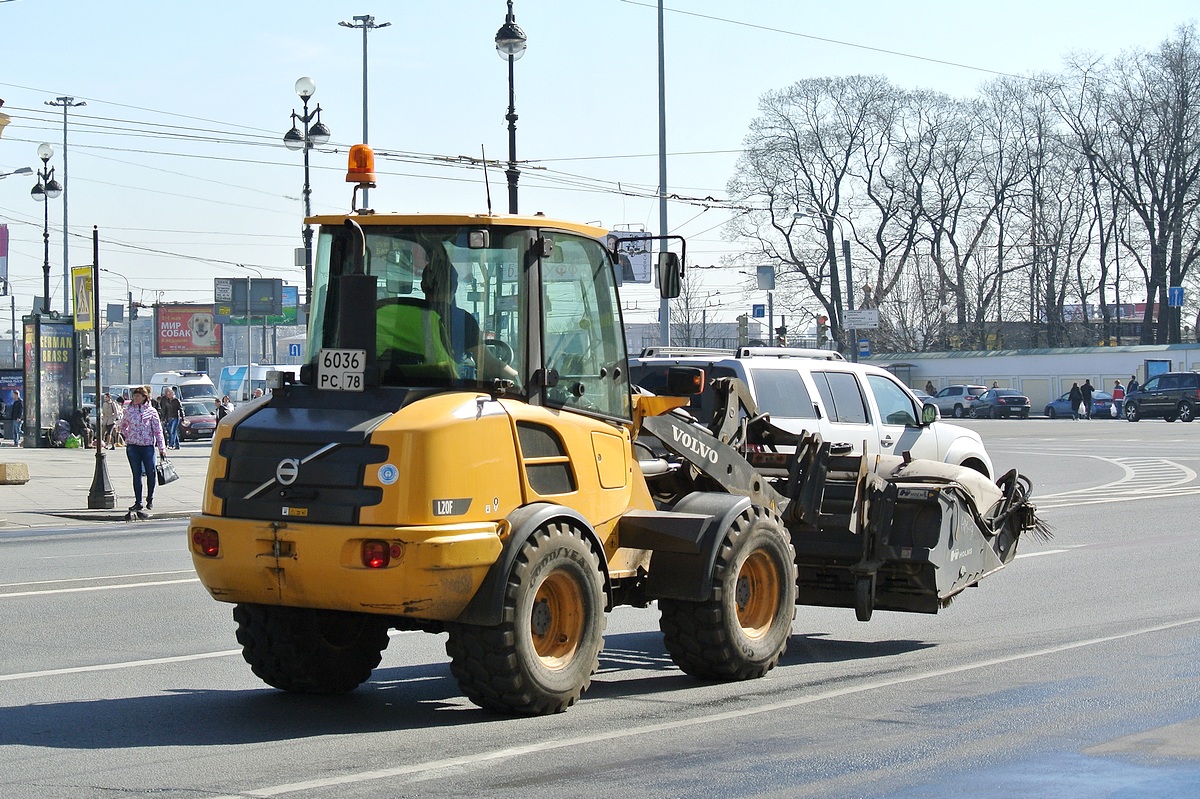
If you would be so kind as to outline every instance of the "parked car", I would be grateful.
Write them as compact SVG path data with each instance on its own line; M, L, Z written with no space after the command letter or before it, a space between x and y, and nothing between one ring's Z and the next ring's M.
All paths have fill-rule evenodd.
M690 366L704 368L707 378L736 377L744 381L760 410L769 413L772 424L795 434L815 430L826 442L847 444L856 453L881 454L910 453L914 457L967 466L993 479L993 465L977 432L938 420L934 407L926 407L891 373L870 365L850 363L825 350L816 356L782 348L744 348L736 352L654 348L631 360L631 382L651 392L664 387L670 366ZM708 389L692 399L689 410L705 424L711 419L714 402L713 390Z
M202 438L213 438L216 426L215 405L205 401L183 401L184 418L180 421L179 432L181 440L198 440Z
M1028 397L1013 389L992 388L977 397L970 407L970 417L975 418L1007 418L1015 416L1022 418L1028 418L1032 406Z
M951 416L957 418L963 418L969 415L971 406L978 397L988 390L985 386L965 385L951 385L944 388L935 395L933 402L943 416Z
M1168 422L1178 419L1184 422L1192 422L1200 405L1200 372L1167 372L1149 378L1138 390L1127 394L1124 405L1124 414L1127 421L1135 422L1145 418L1161 418Z
M1112 414L1112 396L1109 392L1095 391L1092 398L1092 418L1109 418ZM1070 405L1069 392L1063 394L1058 398L1050 402L1044 409L1044 414L1049 418L1070 417L1074 412Z
M923 404L933 404L936 408L936 404L932 402L935 396L921 389L909 389Z

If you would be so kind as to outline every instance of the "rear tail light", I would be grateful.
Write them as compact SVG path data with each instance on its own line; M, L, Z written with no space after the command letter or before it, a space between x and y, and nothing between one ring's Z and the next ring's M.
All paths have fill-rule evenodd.
M192 532L192 539L195 550L199 553L209 557L215 557L219 554L220 548L219 536L218 532L209 528L194 528Z
M363 541L362 548L362 562L365 567L373 569L386 568L393 559L400 559L403 550L400 544L390 544L384 541L376 540Z

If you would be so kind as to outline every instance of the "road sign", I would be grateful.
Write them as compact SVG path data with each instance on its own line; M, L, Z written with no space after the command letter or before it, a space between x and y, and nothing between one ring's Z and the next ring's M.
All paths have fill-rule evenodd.
M879 327L879 313L878 309L866 309L862 310L846 310L844 314L845 318L845 327L849 329L873 329Z
M298 343L289 344L289 357L301 357L301 345Z
M1182 307L1184 302L1184 288L1181 286L1170 286L1168 289L1168 307Z
M752 304L752 316L755 318L766 318L766 304Z
M869 339L862 338L858 340L858 353L860 357L870 357L871 353L869 343Z
M72 267L71 272L75 305L74 321L76 331L92 330L94 326L94 319L92 275L92 266Z

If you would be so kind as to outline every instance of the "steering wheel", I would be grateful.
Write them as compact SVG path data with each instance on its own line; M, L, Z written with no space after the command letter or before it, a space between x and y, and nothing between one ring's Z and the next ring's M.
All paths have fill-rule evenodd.
M485 340L485 346L491 353L495 357L505 365L510 365L514 358L514 350L508 343L499 339L494 338Z

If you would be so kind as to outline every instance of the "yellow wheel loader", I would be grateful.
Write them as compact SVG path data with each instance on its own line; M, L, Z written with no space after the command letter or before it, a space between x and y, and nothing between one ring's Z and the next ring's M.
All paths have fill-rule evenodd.
M356 211L307 220L318 227L306 364L297 376L275 372L268 395L237 408L216 430L202 511L189 521L189 545L198 576L213 598L231 604L245 659L262 681L286 691L323 694L353 691L379 663L391 628L445 632L452 671L469 700L489 710L521 714L560 713L580 698L597 667L607 612L617 605L659 606L667 649L681 670L702 678L736 680L760 677L775 665L786 648L797 603L843 606L868 619L873 608L935 613L950 597L1010 560L1020 533L1037 525L1026 481L1014 475L993 486L967 470L900 458L870 460L837 452L814 436L795 438L775 429L734 384L714 420L695 420L681 408L704 385L701 370L674 369L663 397L630 388L619 294L620 254L605 230L535 215L395 215ZM663 296L677 295L684 257L664 251L659 264Z

